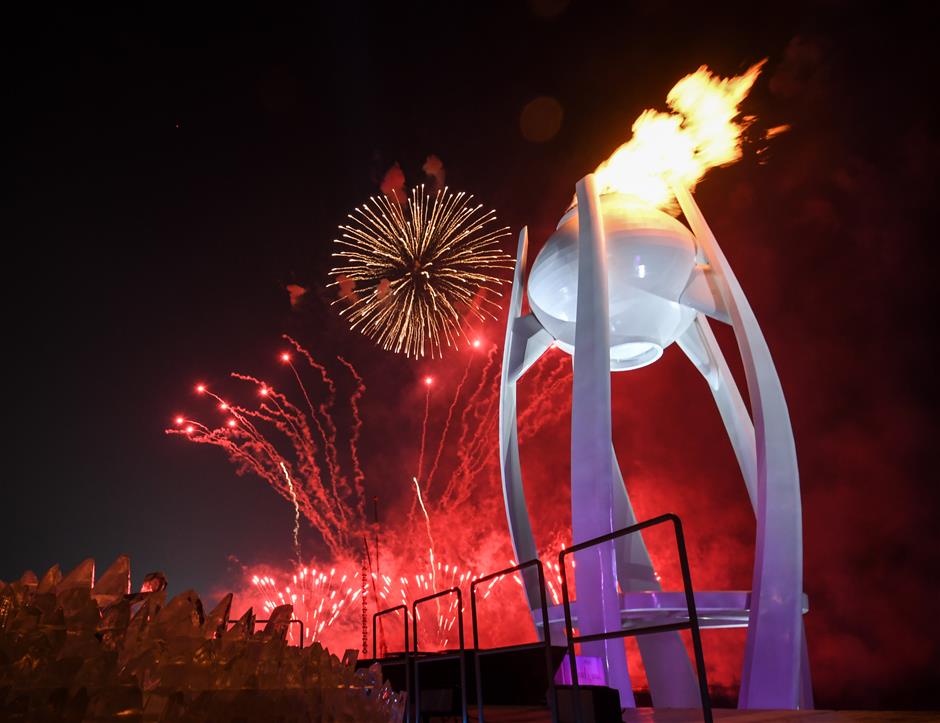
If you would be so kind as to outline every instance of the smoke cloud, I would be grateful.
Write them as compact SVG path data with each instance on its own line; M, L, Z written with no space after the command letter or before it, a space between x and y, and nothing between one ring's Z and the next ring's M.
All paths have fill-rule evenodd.
M385 174L380 185L381 192L390 198L394 198L400 203L404 203L406 199L405 186L405 176L399 164L395 163Z
M292 308L297 308L308 290L304 287L296 284L288 284L285 288L289 296L290 303Z
M445 184L445 171L443 163L436 155L430 154L421 168L431 181L434 190L443 188Z

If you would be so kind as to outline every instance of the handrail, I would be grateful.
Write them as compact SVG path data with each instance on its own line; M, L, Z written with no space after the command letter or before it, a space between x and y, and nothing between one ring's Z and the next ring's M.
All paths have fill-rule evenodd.
M411 686L411 668L409 664L409 614L407 605L402 604L393 607L378 611L373 614L372 626L372 632L373 662L378 661L377 652L377 620L379 617L399 611L404 611L404 644L403 661L405 673L406 711L405 718L408 719L408 712L412 705ZM386 660L393 656L387 656L381 660Z
M558 719L557 702L552 661L551 644L551 635L548 617L548 609L545 586L543 566L540 560L534 559L474 580L471 584L470 589L472 625L478 717L479 723L484 723L482 687L482 679L480 667L480 653L478 633L476 587L481 584L495 578L513 573L533 566L537 569L543 627L547 677L548 681L548 700L552 717L552 723L557 723ZM488 649L488 652L513 649L520 646L504 646L500 648Z
M379 611L373 614L372 627L372 638L373 660L377 660L377 618L400 610L404 610L404 654L407 659L409 648L408 609L406 604L396 606Z
M574 650L575 643L597 641L639 635L689 629L691 634L699 684L704 723L712 723L713 718L702 649L699 625L681 522L676 514L668 513L574 545L562 551L558 556L561 578L567 640L569 644L569 658L576 718L579 723L583 720L579 691L580 687ZM574 637L565 563L565 557L576 552L608 542L666 522L673 524L689 620L685 622L665 625L655 625Z
M461 707L463 723L468 723L468 711L466 683L465 642L464 638L462 593L459 587L452 587L413 601L412 606L412 618L414 653L415 682L414 709L416 722L420 717L420 688L419 667L420 663L418 641L418 620L417 609L419 605L447 595L456 595L457 599L460 683L461 695ZM424 658L445 657L453 657L453 653L445 652L438 653L425 653Z

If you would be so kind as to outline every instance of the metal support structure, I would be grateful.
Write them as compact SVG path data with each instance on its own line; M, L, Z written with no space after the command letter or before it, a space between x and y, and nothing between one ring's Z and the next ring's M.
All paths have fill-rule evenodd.
M476 685L476 698L479 723L484 723L484 715L480 656L495 654L516 650L532 649L543 646L545 653L546 672L548 684L547 697L550 710L552 723L558 723L558 710L551 650L551 634L549 623L543 566L540 560L534 559L474 580L470 587L472 628ZM544 634L542 642L481 650L479 644L476 590L477 586L492 579L522 571L535 566L537 572L540 604Z
M575 711L578 723L584 723L581 707L576 659L573 651L575 643L589 643L642 635L672 632L688 629L691 633L701 699L704 723L712 723L713 718L702 649L700 632L682 526L678 517L670 513L577 544L559 553L559 567L562 579L562 590L567 640L570 646L569 655ZM647 528L671 521L674 529L689 620L678 623L621 629L586 635L574 636L565 560L566 556L593 547L606 544L616 539L636 533Z
M617 193L599 196L591 173L576 185L576 204L568 210L526 274L528 233L522 229L509 305L500 391L500 463L506 514L516 559L534 559L536 548L522 480L517 423L516 384L522 376L552 345L573 356L571 467L572 538L576 543L632 524L635 520L611 442L610 372L638 368L655 361L667 346L676 343L704 377L710 388L735 453L757 522L747 639L739 700L739 708L811 709L813 703L804 624L802 518L798 468L793 433L781 383L757 318L719 245L689 191L679 184L673 188L687 225L648 205ZM577 612L580 626L607 631L620 629L621 613L617 582L624 594L657 590L647 552L640 535L578 555L576 575L583 591ZM643 638L639 645L655 706L686 707L695 704L695 677L687 654L676 633ZM594 639L587 642L585 653L603 659L608 684L619 689L624 706L635 705L623 650ZM732 326L746 377L749 410L709 326L710 319ZM522 577L533 618L537 622L538 592L533 579ZM522 314L526 297L532 313Z
M462 594L459 587L452 587L414 601L412 605L412 615L414 654L414 701L415 723L420 723L420 678L419 667L421 663L430 660L459 659L462 722L468 723L468 712L463 612ZM419 657L418 634L418 620L417 609L419 605L452 594L457 596L457 617L459 648L458 653L426 653L423 659Z
M711 274L719 279L716 297L730 318L743 363L752 411L756 468L755 491L749 485L749 493L756 496L757 533L752 589L753 593L739 703L741 708L798 708L809 687L809 673L802 654L805 643L802 615L803 562L801 501L798 466L792 429L783 390L765 338L750 304L698 206L686 188L677 184L673 190L698 244L708 261Z

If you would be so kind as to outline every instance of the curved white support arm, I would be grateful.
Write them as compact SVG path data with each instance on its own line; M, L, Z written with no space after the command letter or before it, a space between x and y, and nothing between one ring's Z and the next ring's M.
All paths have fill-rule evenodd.
M578 279L572 401L571 472L572 540L575 544L614 531L614 477L612 443L609 306L606 237L594 176L590 174L577 183L578 215ZM575 553L578 621L581 634L620 630L620 602L616 581L613 544L607 543ZM619 689L622 706L635 707L623 644L620 639L582 643L582 651L587 655L600 657L605 661L608 685Z
M550 346L551 338L544 330L531 329L531 323L523 323L521 312L528 239L526 227L520 233L512 290L510 296L500 386L499 430L500 465L504 500L513 548L518 562L527 561L538 557L525 497L520 467L517 428L517 405L516 380ZM529 606L532 611L540 611L540 603L537 576L529 569L522 574ZM533 333L521 334L524 329Z
M507 382L513 384L550 348L554 341L553 337L541 325L532 313L519 317L512 321L511 339L508 358L504 350L504 362L508 362Z
M722 278L721 292L723 304L730 316L745 370L754 420L757 476L757 534L751 610L739 704L741 708L798 708L800 703L800 678L803 638L801 612L802 594L802 527L798 467L791 425L783 392L768 346L751 307L722 251L690 193L677 184L673 189L684 214L714 273Z
M677 340L678 345L701 373L709 386L730 440L745 482L752 508L757 512L757 477L756 446L754 426L746 406L716 339L704 314L699 313L690 327Z
M700 694L697 681L684 645L677 631L664 633L637 636L637 640L646 673L654 707L673 708L696 708L700 703ZM615 540L617 575L623 592L661 590L641 533L636 533ZM613 484L613 508L615 529L621 529L633 525L637 522L624 482L615 451L611 445L614 475Z
M723 286L720 276L713 273L709 265L700 263L694 268L691 278L679 298L680 303L730 325L731 320L723 301L724 291L721 287Z

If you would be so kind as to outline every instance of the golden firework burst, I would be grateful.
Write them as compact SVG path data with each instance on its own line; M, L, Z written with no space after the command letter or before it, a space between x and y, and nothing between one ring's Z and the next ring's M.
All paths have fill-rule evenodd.
M411 192L405 204L384 195L373 197L348 215L348 223L340 226L341 236L334 241L341 249L333 254L344 262L330 271L342 293L337 302L348 302L342 313L353 327L385 348L409 357L440 356L443 346L456 346L459 338L467 339L464 322L469 315L478 319L493 318L498 305L489 295L500 296L497 287L507 282L495 273L514 267L511 257L499 248L499 241L509 235L508 227L497 227L495 212L482 210L482 204L472 205L474 196L444 188L429 196L422 184Z

